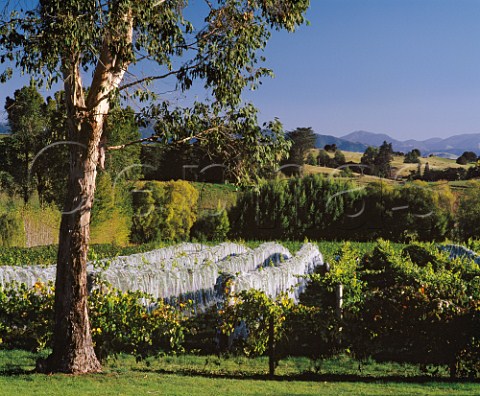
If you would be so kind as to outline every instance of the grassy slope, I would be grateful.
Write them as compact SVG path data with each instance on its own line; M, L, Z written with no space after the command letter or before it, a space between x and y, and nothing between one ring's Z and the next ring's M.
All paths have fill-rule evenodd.
M421 156L420 161L422 167L428 162L431 169L445 169L449 167L454 168L461 168L468 169L472 164L463 165L457 164L455 160L434 156L425 158ZM413 169L417 169L417 164L406 164L403 162L404 158L403 156L393 156L392 167L397 168L401 168L407 166ZM364 153L354 152L342 151L345 156L347 162L351 161L356 163L360 163L361 158ZM315 149L311 152L318 154L319 149ZM333 158L332 154L329 155Z
M199 196L198 207L200 211L203 210L216 209L219 201L222 207L229 208L235 204L238 194L239 189L235 186L230 184L215 184L194 182L196 183L192 183L199 192Z
M363 175L354 172L351 176L345 178L349 180L355 181L358 185L363 186L373 182L379 182L389 184L395 184L394 180L382 178L375 176L367 175ZM339 176L340 172L332 168L308 165L304 165L304 175L315 174L324 174L328 176L334 176L337 178L343 178Z
M480 383L461 383L435 379L419 373L415 366L370 363L365 366L360 376L356 363L347 357L324 363L323 374L306 376L299 373L308 369L308 359L288 359L280 362L275 381L266 378L267 359L253 359L239 358L221 359L214 357L187 356L152 358L145 362L136 363L132 357L125 357L105 363L103 374L82 376L54 375L47 376L26 372L32 369L35 355L19 351L0 351L0 395L60 395L65 396L82 394L83 395L214 395L340 395L467 395L480 394Z
M433 156L425 158L421 157L420 160L422 172L427 162L431 170L444 170L448 168L461 168L468 169L472 164L463 165L457 164L454 160ZM417 170L419 164L403 164L404 156L394 156L392 163L391 163L394 175L396 174L398 178L407 176L412 170ZM380 181L390 184L395 183L395 180L383 179L373 176L362 176L356 173L355 172L351 178L361 185L364 185L376 181ZM331 176L338 172L331 168L316 166L304 165L304 174L325 174ZM360 163L363 153L342 151L347 162L351 162ZM466 181L460 181L458 182L448 182L449 185L455 189L461 189L466 187ZM319 149L315 149L311 152L318 154ZM332 153L328 154L333 157Z

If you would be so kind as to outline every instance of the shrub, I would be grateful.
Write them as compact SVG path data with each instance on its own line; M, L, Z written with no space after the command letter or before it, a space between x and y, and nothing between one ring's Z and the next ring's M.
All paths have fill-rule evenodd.
M54 301L53 286L44 284L37 282L33 288L27 288L25 284L13 284L5 288L0 286L0 347L25 349L32 351L38 351L50 346L51 339L53 332L53 322L54 318L53 309Z
M154 299L144 293L130 291L124 292L114 289L99 288L91 293L89 300L92 335L97 356L101 358L122 353L128 353L141 358L161 352L183 351L184 330L183 323L183 311L165 303L159 299Z
M230 224L227 212L218 202L216 211L212 213L208 212L203 214L195 223L192 229L192 237L202 241L206 240L211 241L224 241L230 231Z
M357 230L353 230L350 237L360 240L371 240L382 238L397 241L408 242L411 238L423 241L442 240L449 235L453 225L453 210L455 199L448 185L432 187L425 182L415 181L401 186L394 186L383 183L371 183L366 188L364 196L364 209L362 214L358 217L358 221L363 223Z
M6 247L21 246L25 246L26 238L23 220L21 214L21 210L18 204L14 200L9 200L3 203L0 200L0 246Z
M420 163L420 159L419 158L420 154L419 150L415 149L406 154L404 158L404 163Z
M123 292L103 285L91 293L89 300L89 312L96 353L102 358L120 353L127 353L142 357L160 352L171 352L183 350L184 329L183 324L186 315L191 313L187 306L174 307L140 292ZM54 303L53 286L37 283L33 288L28 288L23 284L15 284L0 288L0 348L18 348L36 351L51 347L54 321L53 307Z
M149 182L144 185L142 189L136 191L133 198L134 217L133 215L131 238L132 242L143 243L162 240L175 241L184 240L189 238L191 229L196 219L196 207L199 194L197 190L188 182L184 181L172 181L168 182Z
M190 231L196 219L196 211L199 194L197 190L188 182L180 180L178 181L171 181L166 183L166 197L164 205L165 223L165 228L161 230L161 240L173 240L177 241L189 239Z
M230 212L230 222L235 233L234 237L241 237L247 239L302 239L306 237L316 239L326 237L330 239L339 238L344 235L343 228L348 225L349 218L344 215L354 206L361 194L351 182L315 175L300 178L292 178L284 181L276 180L261 185L258 190L250 190L244 193L238 200L236 205Z
M91 232L91 242L95 244L113 244L122 246L128 244L131 225L129 210L129 201L122 195L121 185L114 186L110 174L106 172L103 172L98 175L97 182L95 199L92 211ZM114 191L116 186L118 191Z
M450 366L452 375L456 375L461 352L467 348L475 330L472 307L472 301L478 301L478 292L469 287L470 282L463 278L464 266L459 260L453 260L450 270L448 265L438 265L435 272L432 264L448 261L447 255L437 250L434 258L425 263L425 257L435 250L412 255L423 265L418 265L411 260L411 251L406 255L400 256L393 251L388 242L380 241L374 251L363 258L361 279L366 284L365 297L362 312L350 323L355 335L350 337L355 352L361 356L370 355L381 360L390 360L426 364L441 364ZM480 273L477 266L477 278Z
M269 360L269 367L270 375L274 376L274 372L280 358L280 355L276 353L277 343L282 342L285 336L285 323L288 312L293 308L293 300L282 294L273 299L262 291L252 289L247 291L243 291L236 295L230 293L228 281L227 280L226 301L226 305L221 312L221 331L227 335L234 335L235 330L243 327L245 337L237 337L235 346L247 356L261 356L268 352Z
M469 238L478 237L480 230L480 196L479 192L480 186L480 182L476 181L471 181L468 188L461 197L458 208L457 215L457 225L458 237L462 240L466 240Z

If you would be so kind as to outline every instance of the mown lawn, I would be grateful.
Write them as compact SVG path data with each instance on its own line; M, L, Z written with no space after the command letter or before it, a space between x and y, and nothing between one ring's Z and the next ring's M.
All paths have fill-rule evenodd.
M208 356L186 356L151 358L138 363L131 357L122 357L105 362L103 374L81 376L59 375L44 375L31 373L36 355L21 351L0 351L0 395L107 395L249 395L480 395L480 383L464 382L451 382L447 380L443 371L437 372L435 377L430 373L420 373L415 366L395 364L379 364L372 362L363 365L362 371L358 371L358 363L346 357L342 357L325 362L318 373L309 372L311 363L306 359L287 359L280 362L275 380L268 379L266 372L268 365L266 359L251 359L232 357L227 359Z

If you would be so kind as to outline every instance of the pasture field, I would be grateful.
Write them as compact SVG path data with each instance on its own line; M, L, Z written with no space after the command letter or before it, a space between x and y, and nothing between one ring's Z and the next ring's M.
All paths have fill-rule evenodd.
M277 370L278 374L274 379L269 379L266 373L268 364L265 359L247 359L243 357L217 358L219 357L185 355L153 358L137 363L133 357L122 356L105 362L103 374L76 376L57 374L53 375L33 374L33 370L36 354L22 351L0 351L0 395L57 395L68 396L73 395L224 395L234 396L247 395L450 395L478 395L480 391L480 383L470 382L451 382L446 379L443 372L433 374L420 372L415 366L394 364L378 364L370 361L362 365L362 371L358 371L358 363L347 357L341 357L324 362L319 373L314 373L308 359L300 358L281 361Z
M448 168L461 168L468 169L472 164L463 165L457 164L455 160L436 156L432 156L428 157L420 157L420 163L423 168L427 162L431 170L444 170ZM392 168L399 169L406 167L410 169L416 169L418 164L405 164L403 156L394 155L391 164ZM357 152L342 151L347 162L351 162L360 163L363 153ZM314 168L318 168L316 173L329 173L328 169L331 168L319 167L311 167ZM318 155L319 149L310 150L314 155ZM329 154L333 159L333 154Z

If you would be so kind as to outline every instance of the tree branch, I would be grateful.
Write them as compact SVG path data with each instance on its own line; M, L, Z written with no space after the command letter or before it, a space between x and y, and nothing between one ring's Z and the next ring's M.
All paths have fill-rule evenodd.
M186 71L194 68L198 66L198 64L195 64L195 65L183 67L177 70L169 72L163 75L146 77L121 86L117 89L120 91L130 88L133 86L138 85L144 83L166 78L179 73L183 71Z
M153 136L132 141L119 145L106 147L106 150L111 151L120 150L135 144L138 144L146 142L156 142L163 137L156 135L151 135ZM220 126L215 126L202 131L197 134L178 140L172 142L169 144L183 144L188 142L192 140L201 138L205 135L214 131L218 131L220 128Z
M125 148L132 145L147 142L153 142L157 141L160 137L161 136L153 135L147 138L144 138L133 141L128 142L120 145L106 147L106 150L111 151L124 149Z

